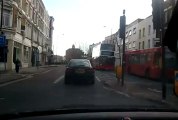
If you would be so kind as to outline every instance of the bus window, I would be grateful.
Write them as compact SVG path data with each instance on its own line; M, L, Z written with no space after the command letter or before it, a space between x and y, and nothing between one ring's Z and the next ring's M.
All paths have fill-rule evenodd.
M135 55L137 54L133 55L132 55L131 59L132 57L131 63L134 64L139 64L140 62L140 55Z
M160 66L161 68L161 54L159 53L155 53L154 58L154 65Z
M149 63L152 59L152 53L148 53L147 56L147 60Z
M140 64L143 64L147 62L147 55L145 54L141 54L140 57Z

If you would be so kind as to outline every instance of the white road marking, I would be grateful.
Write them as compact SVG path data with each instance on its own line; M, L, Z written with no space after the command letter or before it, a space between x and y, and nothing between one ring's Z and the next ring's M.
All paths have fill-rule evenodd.
M147 89L153 92L161 93L162 92L156 89L148 88Z
M100 83L101 81L96 75L96 78L95 76L96 80L98 80Z
M64 75L61 76L52 83L56 84L64 78Z
M51 71L51 69L43 72L41 73L43 74Z
M112 91L118 94L124 95L124 96L129 98L131 97L127 94L120 91L114 90L114 89L103 86L103 88L108 90L111 91Z
M7 83L0 84L0 87L2 87L12 84L23 81L27 79L34 77L30 75L25 78L20 79L7 82Z

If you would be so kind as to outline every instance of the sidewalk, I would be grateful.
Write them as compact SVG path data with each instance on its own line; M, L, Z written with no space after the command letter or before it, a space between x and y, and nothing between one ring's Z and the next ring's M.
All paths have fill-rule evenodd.
M162 93L161 91L157 91L153 89L152 91L147 88L152 88L152 86L161 86L161 83L157 84L153 84L152 82L148 83L140 83L136 82L138 83L133 82L133 80L127 80L129 79L126 75L125 78L124 85L122 88L121 83L121 82L117 80L115 76L114 77L113 75L112 80L102 81L106 86L108 86L113 89L127 94L130 96L138 98L144 99L155 102L159 102L159 103L161 102L166 103L172 107L175 108L178 106L178 97L176 97L172 92L171 94L167 92L167 96L165 101L162 100ZM172 86L170 83L167 88L169 87L169 89L173 87ZM167 90L168 92L168 89Z
M46 71L47 71L52 67L59 67L56 65L49 65L51 66L45 65L47 66L40 66L37 70L37 67L21 68L18 74L15 72L15 70L3 72L4 71L0 72L0 84L1 84L11 81L24 78L30 75L37 75Z

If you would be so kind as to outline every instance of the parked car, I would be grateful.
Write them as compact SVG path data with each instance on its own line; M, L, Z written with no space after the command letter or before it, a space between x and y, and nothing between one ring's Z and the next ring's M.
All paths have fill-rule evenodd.
M95 82L95 71L92 67L90 61L86 59L71 59L66 67L65 74L64 82L65 84L76 83L85 83L94 84Z

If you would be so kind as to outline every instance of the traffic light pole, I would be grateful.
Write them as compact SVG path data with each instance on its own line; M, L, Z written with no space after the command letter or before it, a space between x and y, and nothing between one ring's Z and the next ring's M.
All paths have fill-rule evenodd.
M122 78L121 85L124 86L124 81L125 77L124 73L125 69L125 36L123 39L123 48L122 61Z
M120 36L119 37L123 40L123 44L122 57L122 77L121 86L124 86L124 79L125 75L124 77L125 65L125 31L126 23L125 10L123 10L123 16L120 17Z
M162 99L165 100L166 98L166 82L165 69L165 46L163 44L163 37L164 33L163 35L164 32L162 28L160 31L160 38L162 42L161 45L162 55L161 60L162 58L161 62L162 60L162 68L161 72L162 86Z
M163 4L163 2L160 6L159 10L160 8L160 11L161 11L159 17L161 18L159 19L160 25L160 34L161 48L162 53L161 57L162 65L161 75L162 83L162 99L165 100L166 98L166 80L165 65L165 45L163 44L164 30L164 11L161 10L161 9L164 9Z

